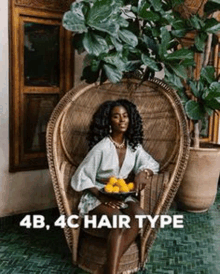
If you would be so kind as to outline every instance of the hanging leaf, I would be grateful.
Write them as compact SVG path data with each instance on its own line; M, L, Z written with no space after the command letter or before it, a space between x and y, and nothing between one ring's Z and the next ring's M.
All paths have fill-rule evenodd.
M185 110L188 117L193 120L199 120L203 119L203 118L205 115L205 113L204 109L201 104L198 104L200 103L192 100L189 100L185 105Z
M216 33L220 31L220 24L216 19L212 18L210 19L208 19L206 20L204 30L209 33Z
M124 71L125 69L125 63L122 59L118 53L112 53L110 54L109 54L103 58L103 60L104 62L112 65L119 69L119 70Z
M165 54L167 54L167 50L170 42L171 40L171 36L169 32L166 28L167 27L162 27L161 30L161 43L159 45L159 53L162 59L164 58Z
M143 55L142 53L141 58L144 64L145 65L151 69L155 71L159 71L159 68L157 64L154 60L154 59L151 58L144 54Z
M168 54L165 56L166 60L175 60L190 59L194 59L194 55L193 51L186 49L179 49L181 50L177 50L169 54Z
M183 87L183 85L181 81L180 77L177 76L173 73L169 71L167 67L164 68L165 74L165 78L164 76L165 81L169 84L175 89L180 90L178 91L182 91Z
M199 33L195 38L195 45L198 51L204 52L202 51L205 49L206 41L207 37L208 37L206 33Z
M120 81L122 78L122 72L118 70L115 66L108 64L104 64L103 68L104 68L106 75L108 78L112 83L116 83Z
M200 77L205 80L209 83L211 84L211 83L215 81L215 68L212 66L208 66L206 67L201 69Z
M110 0L99 0L101 1L96 1L89 11L88 14L86 23L91 27L101 31L106 32L113 36L117 36L117 33L119 29L119 25L117 21L118 17L117 14L119 14L119 6Z
M115 47L118 52L121 52L123 48L123 46L119 41L117 38L110 36L110 39L112 43Z
M176 75L183 79L186 79L187 77L187 72L185 67L179 64L171 64L170 62L169 66Z
M150 3L145 0L139 0L138 3L138 5L137 12L140 18L146 18L146 15L145 17L147 9L150 7Z
M138 40L136 35L135 35L130 31L125 29L121 29L120 31L119 29L119 38L123 41L129 45L133 47L136 47L138 43Z
M160 0L150 0L151 3L155 11L160 11L162 7L162 1Z
M191 81L189 81L189 85L191 89L191 90L195 97L199 98L200 97L200 93L197 87L197 84L195 82Z
M98 56L102 53L105 52L106 54L109 50L108 44L107 44L106 40L102 37L94 33L90 32L86 33L83 39L83 45L85 49L89 54L93 55Z
M87 32L87 28L85 24L85 20L84 16L82 12L82 5L79 5L81 3L76 3L74 4L79 4L74 6L77 8L71 11L68 11L65 13L64 14L62 22L63 27L68 30L71 31L79 33ZM76 7L78 6L78 8Z

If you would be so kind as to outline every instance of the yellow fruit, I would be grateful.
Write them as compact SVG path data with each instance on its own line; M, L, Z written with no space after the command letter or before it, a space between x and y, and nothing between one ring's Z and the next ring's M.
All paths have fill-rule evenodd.
M117 182L117 178L115 177L110 177L110 178L108 183L112 185L115 185Z
M129 191L133 190L134 188L134 184L135 183L131 182L127 184Z
M119 187L118 186L114 186L112 192L117 193L119 192Z
M129 192L129 189L127 185L126 184L122 186L121 185L120 191L123 192Z
M120 187L127 185L126 184L125 180L123 179L118 179L117 181L117 185Z
M106 184L104 189L106 190L104 191L111 193L113 190L113 186L112 185L108 183L109 184Z

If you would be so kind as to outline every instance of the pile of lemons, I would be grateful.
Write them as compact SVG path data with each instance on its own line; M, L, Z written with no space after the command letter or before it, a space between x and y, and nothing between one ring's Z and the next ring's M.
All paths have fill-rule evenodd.
M110 177L109 181L108 182L105 186L105 192L112 193L124 193L132 191L134 188L134 184L135 183L131 182L127 184L124 179L118 179L115 177Z

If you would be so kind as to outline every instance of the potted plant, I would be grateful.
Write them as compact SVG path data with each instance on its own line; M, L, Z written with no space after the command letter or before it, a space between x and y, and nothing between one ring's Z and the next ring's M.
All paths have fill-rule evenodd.
M71 10L65 13L63 19L63 26L74 33L73 44L79 53L86 52L82 78L91 83L98 81L103 82L108 79L115 84L129 74L138 75L142 82L149 77L154 77L157 72L164 72L164 81L176 89L180 96L188 116L194 123L193 145L199 152L199 121L204 122L207 116L220 108L220 84L214 68L208 64L210 49L217 41L215 35L220 29L220 23L211 15L220 8L219 0L209 0L204 6L204 13L201 13L201 6L198 13L195 12L191 15L183 16L179 8L185 2L181 0L93 0L78 0L71 5ZM193 73L196 66L194 59L196 53L205 58L198 76ZM185 46L184 38L189 32L195 36L192 44ZM178 195L179 202L184 195L180 187ZM194 176L201 186L202 177ZM204 174L210 174L203 166ZM216 175L216 185L219 171L218 169ZM190 181L195 189L199 189ZM182 186L186 185L184 178ZM207 192L202 188L203 194ZM214 166L212 161L210 166Z

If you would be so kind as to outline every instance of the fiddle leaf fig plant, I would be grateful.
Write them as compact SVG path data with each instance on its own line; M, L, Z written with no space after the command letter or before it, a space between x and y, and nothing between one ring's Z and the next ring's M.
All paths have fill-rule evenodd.
M129 72L138 71L143 81L149 77L154 77L156 72L164 72L164 81L178 91L188 116L197 124L199 120L204 120L207 115L211 115L214 111L220 109L220 85L214 68L208 64L211 47L217 42L216 35L220 30L220 23L212 16L215 11L220 9L220 0L208 0L204 7L204 13L201 17L198 13L188 16L183 16L178 7L184 4L184 0L77 0L71 4L70 10L63 15L63 27L73 32L73 45L79 53L86 53L82 78L91 83L98 81L103 82L108 79L114 83L118 82ZM204 58L200 75L195 77L193 72L196 66L195 61L195 54L201 54ZM195 36L193 44L186 47L183 42L186 33L191 33Z

